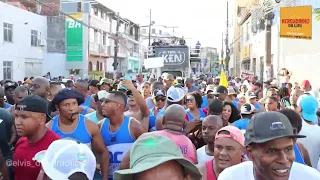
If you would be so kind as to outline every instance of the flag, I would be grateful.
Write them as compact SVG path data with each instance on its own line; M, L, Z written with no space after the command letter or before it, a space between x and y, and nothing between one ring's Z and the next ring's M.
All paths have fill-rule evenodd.
M220 81L219 85L222 86L226 87L227 89L228 87L228 81L224 71L222 69L220 76Z

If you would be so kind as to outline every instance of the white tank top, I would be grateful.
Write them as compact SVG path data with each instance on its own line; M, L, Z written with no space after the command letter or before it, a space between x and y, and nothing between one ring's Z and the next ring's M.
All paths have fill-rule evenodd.
M209 156L207 153L206 155L205 148L206 145L202 147L197 150L197 158L198 164L208 162L206 161L211 160L215 157L213 156Z

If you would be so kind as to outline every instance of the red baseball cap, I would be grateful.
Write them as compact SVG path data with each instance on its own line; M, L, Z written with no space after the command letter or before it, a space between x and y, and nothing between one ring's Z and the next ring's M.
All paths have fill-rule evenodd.
M307 80L303 80L300 85L306 87L306 86L310 86L311 85L309 81Z

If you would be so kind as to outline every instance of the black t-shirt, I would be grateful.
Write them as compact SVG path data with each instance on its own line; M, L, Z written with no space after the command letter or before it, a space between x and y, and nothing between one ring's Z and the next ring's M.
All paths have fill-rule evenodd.
M10 149L8 142L11 138L11 130L13 123L13 118L9 111L5 110L7 109L0 108L0 148L4 156L6 156L11 152Z
M51 109L51 101L47 100L46 101L48 105L48 111L46 121L46 123L50 121L52 119L51 112L52 112Z

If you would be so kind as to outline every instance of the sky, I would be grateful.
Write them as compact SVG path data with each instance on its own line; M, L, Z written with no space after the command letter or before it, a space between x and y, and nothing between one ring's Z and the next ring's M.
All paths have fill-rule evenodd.
M158 25L173 26L178 26L179 28L175 30L177 35L181 37L183 35L186 40L188 45L195 45L198 40L201 43L202 47L214 47L220 49L221 47L221 40L222 32L225 32L226 28L226 0L149 0L104 0L110 9L120 13L121 16L141 25L149 25L149 18L150 8L152 12L151 16L153 21ZM172 32L172 29L168 29L168 32Z

